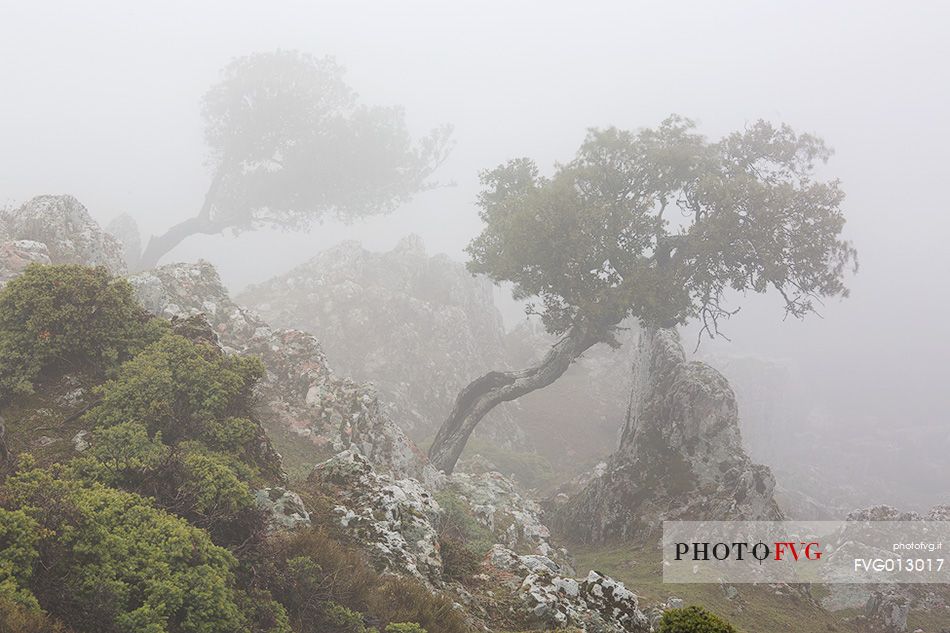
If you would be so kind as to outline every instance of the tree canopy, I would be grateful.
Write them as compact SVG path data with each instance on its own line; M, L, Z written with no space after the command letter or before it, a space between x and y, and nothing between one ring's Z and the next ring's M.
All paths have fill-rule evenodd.
M543 177L533 160L521 158L482 174L483 190L478 200L485 229L469 246L470 270L514 284L516 298L536 300L529 310L540 315L548 331L560 334L582 319L611 328L629 315L659 326L672 326L699 317L708 333L716 335L719 320L732 314L726 302L728 290L763 292L774 288L784 299L787 312L798 317L810 312L822 297L847 296L842 274L857 260L854 248L839 237L845 221L840 206L844 196L837 180L823 181L814 178L815 165L832 155L821 139L762 121L713 143L695 131L694 122L674 115L655 128L632 132L615 128L591 130L572 161L557 166L552 177Z

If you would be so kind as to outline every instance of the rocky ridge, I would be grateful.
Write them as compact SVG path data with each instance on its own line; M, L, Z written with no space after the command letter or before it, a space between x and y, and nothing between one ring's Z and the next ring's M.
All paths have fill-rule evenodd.
M335 368L357 380L374 382L392 418L416 441L433 436L453 404L458 391L472 379L490 370L505 368L502 319L492 300L492 285L486 280L474 277L460 264L443 255L429 256L419 236L403 238L392 251L381 253L367 251L357 242L344 242L324 251L289 272L247 289L237 298L276 326L302 329L318 335ZM519 443L522 435L503 408L489 416L480 433L509 446Z

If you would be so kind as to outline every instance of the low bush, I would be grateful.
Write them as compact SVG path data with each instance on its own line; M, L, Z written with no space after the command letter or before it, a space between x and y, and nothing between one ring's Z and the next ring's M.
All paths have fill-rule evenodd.
M151 502L139 495L59 477L47 471L29 468L29 460L23 461L26 468L9 479L4 490L5 501L19 509L40 527L32 574L19 575L28 580L26 587L44 609L79 629L107 633L237 633L251 631L247 615L240 606L241 597L234 584L235 559L228 551L213 544L205 532L153 506ZM277 627L273 632L287 633L289 629Z
M737 633L737 629L727 622L699 606L690 606L684 608L667 610L661 618L658 629L659 633Z
M470 630L463 615L454 608L451 600L433 594L417 580L384 576L376 572L359 552L340 543L322 529L313 529L277 538L273 551L265 557L270 567L263 582L274 596L278 596L286 608L294 631L302 633L332 632L349 633L360 629L338 628L342 626L357 626L355 620L341 620L341 607L352 613L365 613L365 626L378 626L382 631L394 623L404 627L415 625L429 631L444 633L466 633Z
M103 267L93 268L75 265L31 266L22 274L11 281L0 291L0 404L16 394L32 393L33 384L44 371L90 370L103 375L160 335L168 326L161 320L152 318L139 306L128 281L114 278Z

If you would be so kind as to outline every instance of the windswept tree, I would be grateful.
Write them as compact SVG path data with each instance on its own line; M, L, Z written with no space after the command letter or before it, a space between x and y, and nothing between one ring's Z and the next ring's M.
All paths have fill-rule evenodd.
M470 271L513 284L516 299L531 299L527 313L539 315L546 330L559 337L538 365L517 371L493 371L471 382L461 392L428 452L434 466L451 473L475 425L495 406L551 384L586 350L599 343L617 346L615 332L624 319L634 317L647 329L675 327L697 318L706 336L718 336L720 322L734 313L727 300L744 291L763 293L771 289L783 297L786 313L799 318L813 311L822 298L848 295L842 278L856 262L856 250L841 238L843 193L837 180L821 181L814 175L816 164L826 162L832 153L821 139L762 121L713 143L696 132L693 121L673 116L654 129L633 132L616 129L591 130L572 161L556 167L552 176L544 177L531 159L518 159L483 174L479 203L484 230L468 247Z
M163 256L191 234L216 234L228 230L238 232L264 226L301 230L327 216L345 221L390 211L432 185L428 177L444 159L449 149L450 127L438 128L415 144L409 134L401 107L364 106L343 78L343 68L331 60L288 50L241 57L225 68L221 81L204 96L203 115L213 177L198 214L151 238L137 265L143 269L155 266Z

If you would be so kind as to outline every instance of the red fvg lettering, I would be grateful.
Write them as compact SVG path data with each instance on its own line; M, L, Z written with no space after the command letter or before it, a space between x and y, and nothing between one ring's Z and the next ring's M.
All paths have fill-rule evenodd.
M775 561L781 561L786 553L789 553L794 561L799 561L802 555L807 560L819 560L823 554L818 550L819 544L816 542L801 542L797 544L793 542L775 542ZM801 549L797 548L801 545Z

